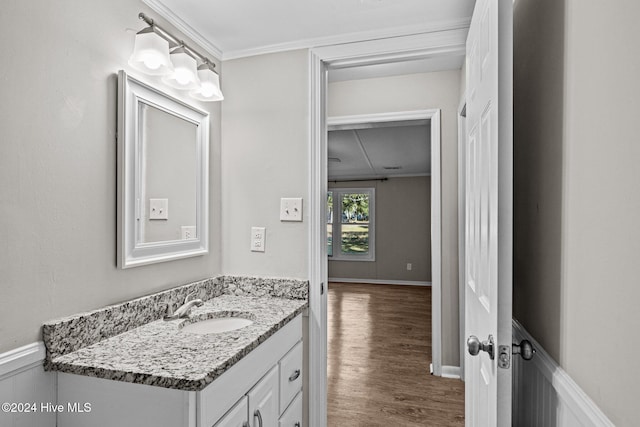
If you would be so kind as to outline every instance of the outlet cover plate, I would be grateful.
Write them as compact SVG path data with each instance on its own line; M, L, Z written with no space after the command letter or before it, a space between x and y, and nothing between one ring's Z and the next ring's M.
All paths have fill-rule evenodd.
M251 227L251 252L265 252L265 243L266 231L265 227Z

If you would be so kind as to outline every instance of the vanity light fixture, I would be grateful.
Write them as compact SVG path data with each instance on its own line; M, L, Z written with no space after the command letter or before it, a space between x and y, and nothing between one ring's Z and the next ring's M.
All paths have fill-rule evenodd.
M219 86L219 75L213 70L213 65L206 61L198 67L198 77L200 81L200 87L191 91L190 94L193 98L203 101L222 101L224 98Z
M170 60L169 55L169 42L156 33L153 26L145 28L136 34L134 45L134 50L129 60L129 64L135 69L150 75L165 75L173 71L173 65Z
M137 16L149 26L137 33L134 47L134 51L129 60L129 64L134 68L149 75L163 76L162 80L168 85L176 89L187 90L193 98L203 101L222 101L224 97L220 89L219 77L215 70L215 65L206 57L197 52L159 26L142 12ZM169 55L169 48L173 49ZM198 59L201 63L198 67Z
M195 58L191 56L187 50L183 46L179 46L171 51L170 58L173 65L173 72L161 79L168 85L177 89L190 90L198 88L200 84L197 73L197 62Z

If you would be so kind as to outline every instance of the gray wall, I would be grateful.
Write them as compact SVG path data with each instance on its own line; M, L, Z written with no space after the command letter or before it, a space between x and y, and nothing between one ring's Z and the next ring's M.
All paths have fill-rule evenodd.
M257 56L224 62L225 77L222 87L225 97L222 108L224 124L222 131L223 179L222 183L223 203L223 270L228 274L238 273L307 278L308 212L305 205L308 193L308 125L309 121L308 64L308 51L299 51ZM280 197L303 197L303 222L281 222L279 218ZM252 225L266 227L265 253L250 252L250 233Z
M515 5L514 27L515 177L514 315L618 427L637 425L636 405L640 397L636 364L640 345L634 338L640 328L637 303L640 298L638 259L640 255L640 179L638 173L640 150L635 126L640 115L640 57L637 52L640 29L636 21L640 11L640 3L634 0L623 0L614 4L592 0L518 0Z
M426 177L393 178L382 182L378 181L329 183L330 188L347 188L370 187L375 188L375 261L340 261L329 259L329 278L340 278L415 281L431 281L431 179ZM406 267L407 263L412 263L412 270L408 271Z
M116 269L116 112L117 70L128 69L127 60L132 50L135 31L143 27L137 17L140 10L158 17L139 1L120 0L100 1L63 0L54 2L4 2L0 16L0 56L4 58L0 73L0 128L3 134L0 149L0 353L41 339L40 327L45 320L103 306L165 289L189 281L211 276L221 272L219 236L220 232L220 104L199 104L211 113L211 246L210 255L125 270ZM131 73L142 80L166 89L158 80ZM185 97L177 91L168 91L176 96ZM172 26L159 20L167 29Z
M460 70L338 82L329 84L328 99L328 116L334 116L391 112L437 108L442 109L441 124L442 216L442 338L442 363L446 365L459 366L458 272L457 175L457 109L460 97Z

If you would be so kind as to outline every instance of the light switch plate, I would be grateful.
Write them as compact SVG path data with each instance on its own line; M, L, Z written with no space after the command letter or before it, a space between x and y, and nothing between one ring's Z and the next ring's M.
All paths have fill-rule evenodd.
M251 252L265 252L265 247L266 227L252 227L251 232Z
M149 220L168 220L168 199L149 199Z
M281 198L280 215L280 221L293 221L302 222L302 198Z

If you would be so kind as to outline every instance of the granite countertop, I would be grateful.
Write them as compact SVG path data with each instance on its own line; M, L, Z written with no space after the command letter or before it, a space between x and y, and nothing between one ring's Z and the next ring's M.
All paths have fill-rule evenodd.
M62 331L73 331L78 325L78 317L62 319L46 323L44 333L48 351L46 369L101 378L189 391L198 391L204 388L308 307L305 282L304 300L299 292L291 298L284 295L273 296L273 281L265 282L271 286L269 292L255 290L265 283L254 278L248 284L234 276L230 281L226 279L219 281L224 285L222 293L208 300L200 307L194 307L188 319L156 320L131 328L124 332L102 338L93 343L89 342L61 351L64 347L55 341L56 334L61 337ZM181 330L187 324L206 319L225 316L242 317L254 321L251 325L232 331L214 334L196 334ZM83 315L87 317L100 315L105 319L105 313L97 311ZM123 308L114 306L109 308L113 312L115 307L121 312ZM107 319L116 317L108 312Z

